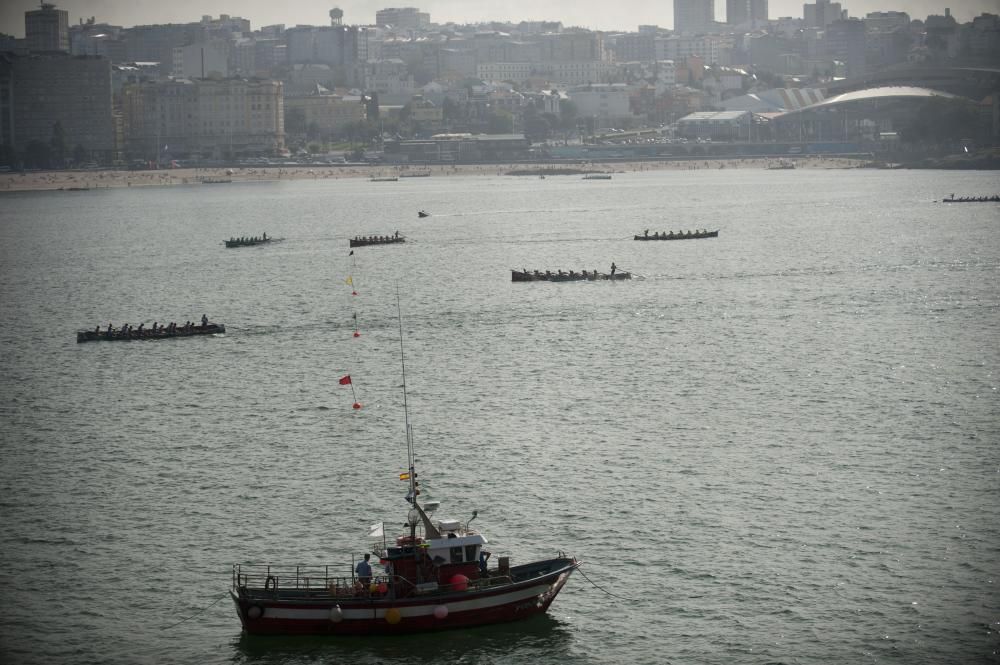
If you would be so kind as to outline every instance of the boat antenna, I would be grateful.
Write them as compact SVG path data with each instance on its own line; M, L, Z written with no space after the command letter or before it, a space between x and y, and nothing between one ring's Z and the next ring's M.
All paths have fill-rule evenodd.
M407 499L416 506L417 489L412 432L408 409L405 367L405 352L404 348L399 285L397 280L396 287L397 315L399 330L399 339L401 354L401 362L404 408L407 448L407 454L409 477L409 492Z

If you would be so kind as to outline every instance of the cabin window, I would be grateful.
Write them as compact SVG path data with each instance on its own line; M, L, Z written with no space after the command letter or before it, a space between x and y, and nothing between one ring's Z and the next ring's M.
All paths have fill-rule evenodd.
M477 545L466 545L465 548L465 561L469 562L473 562L477 560Z
M450 548L450 555L451 563L463 563L463 548L460 546Z

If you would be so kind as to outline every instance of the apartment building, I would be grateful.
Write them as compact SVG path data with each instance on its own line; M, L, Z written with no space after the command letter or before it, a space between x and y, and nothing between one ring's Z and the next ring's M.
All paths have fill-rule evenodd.
M32 141L49 142L53 135L53 126L57 121L62 126L68 150L73 150L78 144L93 158L103 162L111 162L118 156L114 128L111 64L108 59L91 56L71 56L67 53L49 53L12 58L10 73L10 143L19 151Z
M123 103L126 149L131 158L162 160L166 154L173 158L221 158L226 156L275 154L284 149L284 118L283 87L281 82L243 79L203 80L178 79L163 81L151 81L125 86L123 90Z

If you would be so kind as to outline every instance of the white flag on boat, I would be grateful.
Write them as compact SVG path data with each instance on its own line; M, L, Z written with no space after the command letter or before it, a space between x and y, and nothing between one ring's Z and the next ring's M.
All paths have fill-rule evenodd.
M384 522L380 522L370 526L368 536L371 538L384 538Z

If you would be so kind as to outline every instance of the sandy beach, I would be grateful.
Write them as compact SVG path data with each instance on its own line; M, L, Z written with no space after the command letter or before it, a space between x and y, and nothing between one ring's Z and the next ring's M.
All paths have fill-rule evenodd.
M778 166L779 159L738 159L651 161L603 163L414 165L243 167L200 169L188 168L132 171L122 170L79 170L0 173L0 191L67 190L71 191L118 187L187 185L208 182L238 182L349 178L392 178L397 177L465 175L503 175L513 171L529 171L543 173L547 170L572 169L580 172L617 173L654 170L741 169L765 169ZM803 157L794 159L795 168L816 169L838 169L857 168L866 164L865 160L831 157Z

